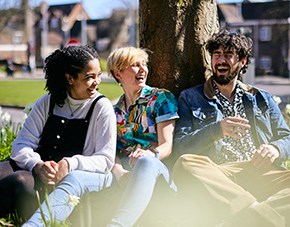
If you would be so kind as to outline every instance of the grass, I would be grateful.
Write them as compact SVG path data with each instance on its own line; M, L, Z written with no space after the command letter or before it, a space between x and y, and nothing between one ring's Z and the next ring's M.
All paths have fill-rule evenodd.
M46 93L45 86L45 80L10 80L8 81L4 80L0 82L0 106L3 105L25 106L35 102L41 96ZM99 87L99 91L107 97L108 99L113 100L119 97L123 93L121 87L117 83L111 82L102 82Z
M121 86L114 82L102 82L99 86L99 92L106 96L109 100L113 100L118 98L123 94L123 90L122 90Z
M25 106L36 101L39 97L46 93L45 89L44 91L45 82L40 80L34 81L25 81L15 80L13 81L0 81L0 104L3 105L8 105Z

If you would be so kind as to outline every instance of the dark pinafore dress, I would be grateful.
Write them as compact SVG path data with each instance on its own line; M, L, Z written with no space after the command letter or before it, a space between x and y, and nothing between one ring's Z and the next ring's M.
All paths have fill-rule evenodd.
M43 129L39 143L39 147L37 148L36 152L40 154L42 160L45 161L54 160L52 161L58 162L64 157L72 157L73 155L82 154L85 142L90 119L94 109L95 105L99 99L103 98L105 96L100 95L93 101L85 118L83 119L70 119L53 114L53 111L55 104L51 98L50 101L50 105L49 109L48 118ZM38 177L33 173L35 181L35 189L38 190L41 195L43 195L45 187ZM50 191L51 189L47 190Z

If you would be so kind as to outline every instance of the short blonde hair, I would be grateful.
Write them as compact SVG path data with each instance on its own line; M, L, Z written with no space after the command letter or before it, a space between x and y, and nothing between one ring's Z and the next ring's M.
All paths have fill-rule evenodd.
M112 52L111 53L107 59L107 71L109 76L113 76L117 82L120 82L116 78L114 74L114 70L120 70L120 71L126 68L127 66L132 64L136 62L139 58L143 59L147 64L149 55L148 54L146 50L141 48L131 47L124 47L116 49Z

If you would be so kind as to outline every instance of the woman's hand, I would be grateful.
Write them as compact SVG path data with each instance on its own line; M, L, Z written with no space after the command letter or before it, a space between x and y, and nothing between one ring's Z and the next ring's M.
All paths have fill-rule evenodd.
M142 157L146 155L150 155L154 157L155 157L155 154L151 151L147 149L143 149L139 148L139 144L136 149L132 152L130 153L129 158L129 163L130 167L134 167L136 163L137 160Z
M62 159L62 160L58 162L58 170L55 176L54 180L55 184L58 184L69 172L69 165L66 159Z
M52 161L44 161L46 162L41 162L37 163L33 169L33 170L43 183L47 185L55 185L55 180L54 182L58 169L58 165L56 162Z
M126 186L128 181L129 181L130 176L130 172L129 171L124 169L121 164L116 163L113 167L112 171L118 183L122 188Z
M57 184L68 174L69 170L69 166L68 162L64 159L63 159L57 163L53 161L50 161L40 162L36 164L33 170L39 177L42 182L47 185L55 185Z

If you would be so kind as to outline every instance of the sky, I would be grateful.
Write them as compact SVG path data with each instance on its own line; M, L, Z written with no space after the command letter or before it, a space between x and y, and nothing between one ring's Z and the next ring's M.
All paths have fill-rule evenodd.
M44 1L50 5L66 4L71 3L78 3L82 1L83 1L84 7L86 11L92 19L98 19L109 18L111 15L112 9L128 9L130 5L130 3L132 7L137 8L138 6L139 0L46 0ZM237 2L241 2L244 0L217 0L218 3L228 3ZM44 0L30 0L30 3L34 5L40 5L38 4ZM258 1L260 0L255 0Z
M112 9L128 9L131 3L132 7L137 8L139 0L44 0L47 4L52 5L66 4L73 3L79 3L83 1L84 7L86 11L92 19L98 19L109 18L111 15ZM35 6L40 4L43 0L30 0L30 4Z
M85 10L89 15L91 19L100 19L109 18L111 15L113 9L127 9L131 6L130 5L134 8L138 8L139 0L29 0L30 5L33 6L37 6L43 1L50 5L57 5L61 4L78 3L83 2ZM0 0L0 6L7 6L4 8L8 8L13 6L17 0ZM240 3L244 0L217 0L218 3ZM267 1L269 0L251 0L257 2L262 2Z
M113 9L128 9L130 5L134 8L138 7L139 0L44 0L46 2L50 5L64 4L71 3L77 3L83 1L84 7L86 11L92 19L98 19L109 18L111 15ZM239 3L243 2L243 0L217 0L217 3ZM43 0L31 0L29 1L33 4L39 5L39 3L43 1ZM270 0L250 0L253 2L265 2Z

